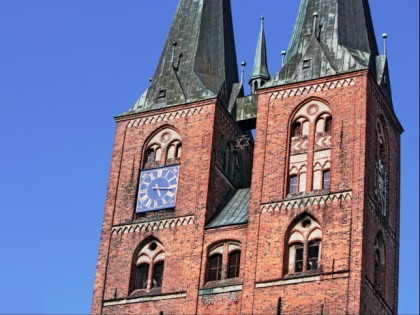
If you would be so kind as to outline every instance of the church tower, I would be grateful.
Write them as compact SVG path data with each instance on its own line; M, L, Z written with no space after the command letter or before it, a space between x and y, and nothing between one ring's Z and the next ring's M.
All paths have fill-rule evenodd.
M263 18L257 45L254 67L250 79L251 95L244 96L243 80L238 77L230 0L180 0L156 71L149 87L129 110L116 118L117 126L102 231L92 307L92 314L349 314L397 314L398 288L400 154L400 136L403 130L393 110L387 55L379 55L373 29L368 0L302 0L293 34L282 68L271 78L268 68ZM256 131L255 143L251 133L252 128Z

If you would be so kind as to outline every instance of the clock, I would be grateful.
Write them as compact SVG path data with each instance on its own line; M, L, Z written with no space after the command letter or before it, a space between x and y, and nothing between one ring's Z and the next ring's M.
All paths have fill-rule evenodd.
M139 186L137 198L137 202L136 213L140 213L160 210L172 208L175 208L178 185L179 165L167 167L142 171L140 175Z

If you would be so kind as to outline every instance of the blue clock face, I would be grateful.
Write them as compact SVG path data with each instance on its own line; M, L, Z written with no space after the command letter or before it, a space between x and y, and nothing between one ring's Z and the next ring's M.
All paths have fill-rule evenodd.
M151 170L142 171L140 175L139 191L138 191L136 212L138 213L166 209L175 207L178 185L179 165Z

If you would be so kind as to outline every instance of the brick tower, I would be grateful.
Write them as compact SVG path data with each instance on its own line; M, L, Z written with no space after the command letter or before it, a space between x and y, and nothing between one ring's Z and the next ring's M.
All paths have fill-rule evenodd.
M230 0L180 0L157 68L149 87L129 111L116 118L117 125L97 268L92 313L143 314L392 314L397 312L398 290L400 139L403 130L393 110L386 52L379 56L367 0L302 0L293 34L282 69L272 77L268 71L263 18L251 78L251 95L244 97L243 78L238 78ZM256 132L255 142L251 133L254 128Z

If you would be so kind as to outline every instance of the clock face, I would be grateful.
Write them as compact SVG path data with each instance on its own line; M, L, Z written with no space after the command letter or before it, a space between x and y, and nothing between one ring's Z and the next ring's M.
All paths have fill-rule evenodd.
M136 213L160 210L171 208L175 208L178 184L179 165L142 171L140 175L139 191L138 192Z

